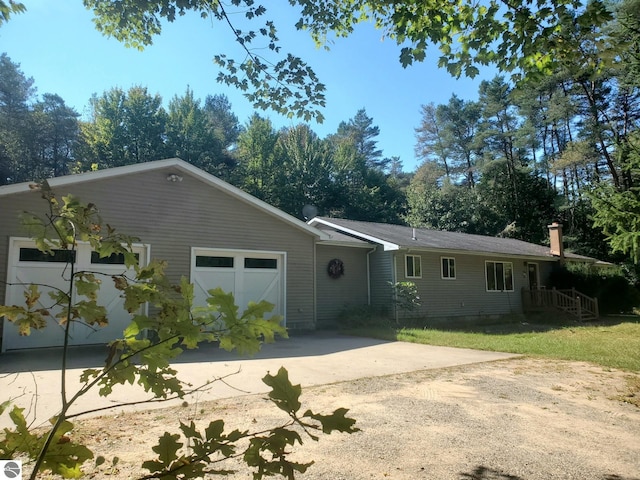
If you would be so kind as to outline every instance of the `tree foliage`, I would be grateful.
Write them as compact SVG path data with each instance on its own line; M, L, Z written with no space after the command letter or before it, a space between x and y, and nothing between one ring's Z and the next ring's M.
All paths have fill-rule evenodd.
M90 121L82 124L84 151L80 152L83 158L79 159L82 164L98 163L101 168L106 168L144 162L164 157L166 152L164 138L166 115L160 95L151 95L145 87L133 86L126 92L120 88L113 88L99 96L95 94L90 101L92 112Z
M125 406L121 403L98 409L82 402L87 391L98 389L100 395L108 397L116 385L136 385L149 394L154 401L183 397L204 387L190 385L180 380L171 364L184 350L197 348L202 342L218 342L221 348L247 353L255 353L263 342L273 342L276 335L287 337L279 316L264 317L274 306L266 302L251 303L242 311L235 305L233 296L218 288L208 291L207 306L194 306L193 286L183 277L178 284L171 284L165 275L166 262L154 260L147 265L139 265L132 249L134 238L120 234L100 220L96 205L83 203L71 195L58 199L45 183L40 188L49 210L43 217L25 212L23 219L40 251L51 254L53 250L74 251L79 242L87 242L101 258L122 255L126 267L134 269L135 275L120 274L103 276L98 273L76 270L74 262L68 264L69 278L66 289L53 289L49 302L39 302L43 285L25 285L25 306L0 306L0 313L25 335L55 321L65 332L61 364L62 383L59 413L50 420L52 426L47 430L31 430L24 408L14 404L16 399L1 399L0 414L8 414L15 427L5 429L0 436L0 457L7 459L26 457L32 465L32 479L48 472L67 478L83 477L96 454L67 435L73 430L72 418L98 411ZM294 478L294 472L304 472L310 464L289 460L289 448L303 442L303 436L317 441L320 433L355 432L354 420L346 416L347 410L340 408L327 415L301 410L300 386L290 383L286 370L280 369L276 376L268 375L262 380L271 388L269 397L276 406L287 413L289 421L261 432L234 430L226 433L223 421L213 421L201 431L192 423L180 423L180 433L165 432L153 449L157 456L141 464L150 473L148 478L196 478L208 474L232 473L217 467L223 459L241 456L256 479L277 474L287 478ZM80 389L74 393L67 390L66 371L69 337L72 326L78 322L98 330L108 325L107 310L97 302L102 281L112 281L124 298L124 305L132 319L121 337L108 343L108 355L103 367L85 369L80 376ZM81 410L71 415L68 410L76 404ZM141 307L146 304L153 306L147 314ZM105 460L98 456L95 465Z
M478 75L480 66L494 65L503 72L511 72L514 79L554 72L563 61L572 57L581 48L566 35L568 24L574 25L579 33L599 28L614 17L604 0L539 0L535 6L525 0L506 2L491 0L479 4L472 0L449 0L389 2L385 0L342 0L330 2L320 2L313 0L289 0L290 5L300 14L295 26L298 30L307 30L318 45L328 47L332 38L349 36L360 23L372 23L399 46L399 61L404 67L425 59L430 48L438 50L438 64L455 77ZM164 22L173 22L188 13L215 20L229 31L229 38L240 48L242 60L236 60L230 55L228 46L213 57L221 70L217 80L240 89L257 108L270 109L289 116L298 116L304 120L323 119L321 108L325 106L324 86L311 67L297 55L283 52L278 36L279 25L268 17L268 5L250 0L232 0L230 4L205 0L157 0L142 2L134 0L83 0L84 6L93 11L95 27L103 34L114 37L129 47L141 49L151 44L155 36L161 33ZM22 12L25 6L11 1L0 3L0 24L12 14Z
M296 28L308 30L318 43L327 46L337 37L350 35L360 23L372 22L399 45L401 62L407 65L424 58L428 50L439 50L440 64L455 76L475 74L479 65L494 64L502 75L482 82L476 101L453 97L445 104L424 106L416 150L419 159L442 167L445 173L433 183L421 187L419 171L408 189L409 178L389 171L401 161L386 158L375 144L379 130L363 108L324 139L317 136L308 125L276 130L251 118L245 137L225 97L208 96L203 105L189 92L173 99L162 138L154 144L157 156L189 156L189 161L298 217L303 204L314 202L322 214L362 220L411 223L490 234L503 233L538 242L550 217L563 221L569 246L585 253L609 256L600 245L604 228L612 242L625 231L612 226L633 223L635 212L628 200L619 204L617 214L599 199L609 196L632 197L636 184L632 157L640 116L638 0L624 0L612 3L557 0L502 2L397 2L342 0L328 3L311 0L290 0L291 7L301 13ZM269 21L270 6L242 0L223 2L156 0L150 2L87 0L84 4L95 12L98 29L138 48L150 43L166 23L194 13L220 21L240 48L244 61L234 61L228 44L217 58L224 69L220 80L242 88L257 105L304 118L319 118L323 90L307 64L281 51L275 22ZM32 113L36 102L32 79L27 79L15 64L4 58L5 85L14 85L12 106L0 121L6 127L0 140L0 174L14 182L48 174L49 169L38 170L43 152L60 151L55 147L41 145ZM84 123L79 140L69 158L88 169L97 154L84 155L82 146L94 144L100 136ZM139 148L134 140L119 147L114 135L114 147L122 158ZM617 251L631 253L633 243L611 243Z
M299 0L291 2L302 7L302 17L296 26L308 29L319 44L326 43L328 35L345 36L351 34L358 23L371 21L388 36L402 46L399 61L405 66L424 59L431 45L439 50L439 65L456 77L463 75L473 77L478 74L478 66L494 64L502 71L516 73L516 79L523 72L553 70L558 52L568 53L565 46L558 41L557 34L566 19L570 17L580 25L597 27L612 17L601 1L584 3L567 0L551 0L538 2L534 8L528 1L503 2L493 1L481 3L463 0L453 2L442 0L423 2L416 0L390 3L382 0L345 0L328 3L309 0Z
M602 228L614 251L628 253L636 263L640 262L640 134L636 133L629 145L632 150L629 154L625 166L625 174L632 182L633 186L627 189L618 188L610 184L601 184L593 191L592 198L595 210L595 225Z
M105 35L113 36L127 46L141 49L151 44L155 35L161 34L163 21L173 22L179 17L189 13L216 20L229 30L230 37L240 48L244 58L240 62L230 57L227 48L213 56L221 71L218 76L218 82L239 88L256 108L269 109L291 117L298 116L308 121L313 118L322 121L321 107L325 105L324 86L319 81L312 68L296 55L281 52L276 26L272 20L263 20L267 11L265 6L251 1L235 0L229 5L222 2L212 2L205 0L190 0L186 1L162 0L143 2L132 0L113 2L109 0L83 0L84 5L95 13L95 27Z
M0 185L31 180L69 173L73 166L73 154L78 138L78 112L67 106L60 96L47 92L38 100L33 79L25 76L18 65L3 53L0 57Z
M435 161L444 167L446 176L453 181L462 181L472 188L475 184L477 176L476 170L478 166L479 138L477 134L480 124L480 102L466 102L453 95L447 104L436 105L432 104L422 106L422 118L420 126L416 130L416 144L415 149L418 159L425 161Z
M230 150L235 146L241 129L237 117L233 114L231 105L226 96L222 95L208 95L202 106L199 99L194 98L193 92L188 88L183 96L174 96L169 103L164 137L166 155L178 157L208 172L228 180L232 178L236 162Z
M26 10L25 6L21 3L14 0L7 0L9 1L0 0L0 27L4 23L9 20L12 14L21 13Z

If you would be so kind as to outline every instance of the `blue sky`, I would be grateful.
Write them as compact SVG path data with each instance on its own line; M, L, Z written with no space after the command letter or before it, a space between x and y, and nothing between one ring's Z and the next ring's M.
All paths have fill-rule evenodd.
M89 99L93 93L99 94L113 87L129 88L135 85L146 86L150 93L162 95L165 106L174 95L183 95L188 85L202 101L209 94L226 94L240 122L244 124L255 110L240 92L216 82L217 68L211 60L216 53L232 53L240 51L232 44L230 34L223 24L191 15L179 18L175 23L166 25L154 44L142 51L126 48L115 39L104 37L93 28L92 13L84 9L81 0L26 0L27 12L17 16L0 28L0 52L6 52L14 63L19 63L25 75L34 79L39 94L55 92L82 115L87 116ZM381 39L381 32L368 25L362 25L348 39L337 39L329 51L317 49L307 33L296 31L293 25L298 18L294 9L287 4L276 8L266 3L270 13L276 19L283 50L298 55L310 64L327 88L324 124L311 123L312 129L322 137L335 132L340 122L349 120L363 107L379 128L378 146L386 157L399 156L406 171L414 171L417 165L414 153L415 129L420 123L420 106L429 103L446 103L453 93L464 99L474 100L481 80L489 77L456 80L436 67L437 51L433 51L425 62L403 69L398 60L399 48L393 41ZM281 117L270 111L258 111L261 115L269 117L277 128L298 124L299 120Z

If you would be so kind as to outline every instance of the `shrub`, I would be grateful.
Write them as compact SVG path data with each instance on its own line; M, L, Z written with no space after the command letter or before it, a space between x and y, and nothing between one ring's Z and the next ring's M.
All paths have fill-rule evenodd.
M391 327L395 325L388 313L387 309L381 306L361 305L359 306L351 306L344 309L339 316L339 328L344 329L352 329L366 327Z
M600 313L607 314L632 313L634 309L640 306L640 291L629 276L625 274L625 270L620 266L603 267L586 264L567 263L563 266L555 268L552 272L550 278L550 286L559 289L569 289L574 287L579 291L589 296L598 298Z

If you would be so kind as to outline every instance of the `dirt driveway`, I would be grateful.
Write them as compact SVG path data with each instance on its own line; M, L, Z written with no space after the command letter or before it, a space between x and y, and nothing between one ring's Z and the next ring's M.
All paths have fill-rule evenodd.
M348 480L383 479L412 480L538 480L561 479L590 480L640 480L640 408L624 401L629 391L628 380L639 376L582 363L512 358L453 366L424 364L414 370L386 374L382 362L376 374L357 378L336 378L303 389L303 407L322 413L341 407L349 408L361 431L352 435L340 434L322 437L318 443L308 440L296 451L296 458L302 461L315 461L306 474L297 476L300 480ZM214 400L195 398L183 405L157 410L117 413L78 421L71 435L108 459L117 456L120 460L115 467L103 465L91 473L91 479L135 479L147 472L139 469L142 460L153 457L151 448L165 431L178 432L178 422L193 421L201 427L215 419L224 418L228 428L260 430L287 419L259 393ZM231 479L252 479L251 473L239 463L224 466L240 470ZM343 362L339 369L350 373L352 366ZM320 354L313 365L323 368ZM292 372L293 382L305 382Z
M362 432L327 436L316 442L307 440L296 455L300 461L315 460L306 474L296 477L305 480L368 480L372 479L429 480L640 480L640 408L620 400L627 394L627 374L582 363L545 361L521 358L470 365L367 378L303 389L303 405L316 411L328 412L341 406L348 407ZM176 431L178 422L192 420L203 426L218 418L223 418L229 427L260 429L283 420L281 413L260 395L250 395L169 409L86 420L74 434L108 457L116 455L122 459L115 469L101 467L95 478L134 478L142 473L138 468L142 458L149 458L152 445L165 430ZM251 474L239 464L230 464L240 469L231 479L251 479Z

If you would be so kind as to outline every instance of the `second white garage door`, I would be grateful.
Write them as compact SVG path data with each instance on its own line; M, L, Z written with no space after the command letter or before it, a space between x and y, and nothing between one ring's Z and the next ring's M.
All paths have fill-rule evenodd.
M206 305L207 291L220 286L225 292L230 292L234 294L236 304L242 312L250 301L258 302L264 300L275 305L271 315L285 315L285 267L286 255L282 252L274 252L197 248L193 248L191 263L191 280L194 285L195 303L199 305Z

